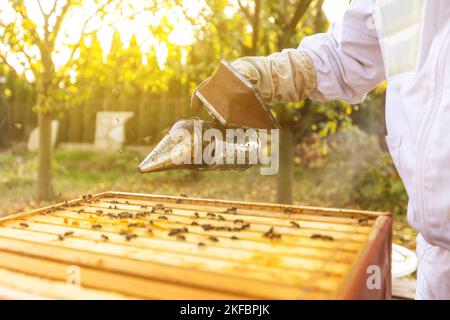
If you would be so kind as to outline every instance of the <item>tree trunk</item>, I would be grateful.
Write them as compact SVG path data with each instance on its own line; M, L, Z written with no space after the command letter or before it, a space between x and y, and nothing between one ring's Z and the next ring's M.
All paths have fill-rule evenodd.
M38 154L38 168L37 191L38 200L50 200L53 196L53 190L51 178L52 149L51 136L52 138L51 116L39 111L38 116L39 139Z
M279 172L277 176L277 203L290 204L293 202L293 186L294 164L294 150L295 146L293 133L289 125L285 125L280 131L280 159Z

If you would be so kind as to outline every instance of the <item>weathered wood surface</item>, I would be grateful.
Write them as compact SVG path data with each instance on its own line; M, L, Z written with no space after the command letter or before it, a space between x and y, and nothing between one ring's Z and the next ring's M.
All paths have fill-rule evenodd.
M88 298L110 298L235 299L259 298L264 299L339 298L345 285L352 276L351 272L367 247L375 222L389 214L362 211L237 202L108 192L0 219L0 274L10 272L8 281L0 279L0 294L8 288L48 298L78 298L81 294ZM67 279L67 267L75 264L81 269L81 292L64 294L62 287ZM26 278L32 279L28 288Z

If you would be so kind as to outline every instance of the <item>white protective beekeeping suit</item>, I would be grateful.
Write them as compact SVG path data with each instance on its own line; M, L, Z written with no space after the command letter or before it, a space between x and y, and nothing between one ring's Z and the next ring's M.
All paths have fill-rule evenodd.
M383 80L387 79L386 107L387 143L396 167L405 185L409 197L408 210L408 221L420 233L417 240L417 253L419 261L417 293L416 297L420 299L450 299L450 1L444 0L353 0L341 21L332 25L329 32L306 37L297 49L288 49L267 57L244 57L232 64L259 89L264 98L270 101L298 101L307 96L314 100L321 101L343 99L351 103L358 103Z

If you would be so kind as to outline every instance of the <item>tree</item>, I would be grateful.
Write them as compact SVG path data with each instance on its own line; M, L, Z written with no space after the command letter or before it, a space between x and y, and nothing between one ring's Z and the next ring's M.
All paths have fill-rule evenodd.
M59 50L57 44L64 43L63 27L71 13L75 9L83 6L80 0L54 0L51 6L44 7L40 0L37 0L37 8L31 8L22 0L7 0L0 8L0 32L3 36L0 46L0 61L15 70L26 71L29 78L35 81L35 88L37 95L37 101L34 109L38 115L39 138L38 161L37 196L39 200L50 199L53 195L53 190L51 176L52 148L51 143L51 122L53 114L59 107L57 98L60 84L65 75L66 68L57 68L52 57ZM94 32L91 25L93 21L106 13L112 4L117 4L119 0L92 0L90 4L95 4L95 9L83 17L78 41L68 45L69 53L68 62L73 59L82 40L89 33ZM32 19L32 15L36 13L38 9L39 23Z
M198 77L191 79L194 83L193 87L213 71L214 63L205 66L200 70L201 66L198 62L218 60L224 58L231 61L241 56L250 55L265 55L291 47L297 47L303 37L315 33L324 31L328 25L326 18L322 11L323 0L297 0L293 1L283 0L276 1L244 0L229 1L225 0L208 1L208 6L201 10L198 16L190 16L188 12L184 10L186 18L194 25L201 25L201 30L197 35L199 39L193 46L190 63L191 73ZM313 132L318 132L322 138L336 130L342 122L347 123L349 114L352 109L349 105L342 102L322 104L307 100L300 103L280 103L271 107L282 127L280 134L280 169L277 179L277 202L284 203L293 203L293 182L295 145ZM183 3L178 0L174 0L179 6L183 7ZM229 8L234 14L224 14ZM203 19L206 23L200 24Z

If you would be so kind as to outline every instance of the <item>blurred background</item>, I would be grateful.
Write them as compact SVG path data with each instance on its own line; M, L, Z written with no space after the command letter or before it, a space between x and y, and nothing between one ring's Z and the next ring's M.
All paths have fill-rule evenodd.
M385 83L380 84L361 105L350 105L344 102L316 103L308 100L302 103L274 105L272 109L282 126L280 173L276 176L260 176L257 168L241 172L201 172L179 171L142 175L135 168L177 119L193 117L189 107L190 97L197 84L210 75L221 59L231 61L243 55L266 55L290 47L296 47L305 36L326 31L332 22L340 19L349 3L345 0L104 0L3 0L0 9L0 215L9 214L60 200L75 198L83 194L112 190L161 194L185 194L202 197L388 211L396 215L394 230L395 241L414 249L415 234L406 224L406 193L388 154L384 140L385 134L384 113Z

